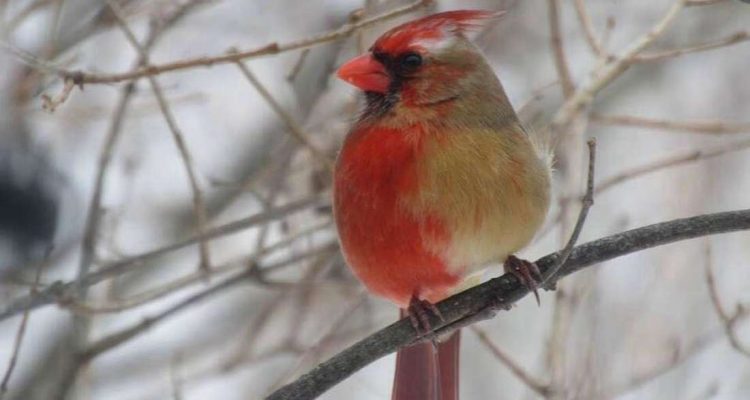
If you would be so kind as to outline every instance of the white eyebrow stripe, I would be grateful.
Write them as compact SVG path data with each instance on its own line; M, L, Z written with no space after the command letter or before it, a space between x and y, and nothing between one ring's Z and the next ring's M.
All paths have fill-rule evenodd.
M429 39L422 39L418 40L413 43L414 45L422 47L428 51L434 53L439 53L455 44L456 38L451 35L447 35L441 38Z

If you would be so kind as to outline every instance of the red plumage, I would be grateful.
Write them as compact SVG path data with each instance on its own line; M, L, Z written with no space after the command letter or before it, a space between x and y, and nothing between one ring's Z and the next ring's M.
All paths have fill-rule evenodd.
M416 163L421 151L422 133L417 126L412 127L409 134L393 129L374 126L363 129L356 129L348 136L339 156L335 177L335 219L346 222L339 224L339 234L348 262L356 274L372 292L390 299L403 307L407 306L412 296L420 294L418 288L429 287L432 294L427 300L438 301L444 291L456 285L461 277L447 272L443 260L425 247L422 232L429 231L432 240L450 240L449 235L438 216L428 215L412 215L401 206L400 200L416 193L419 189Z
M469 30L480 26L479 21L498 17L504 13L484 10L457 10L435 14L403 24L380 36L372 47L385 52L396 53L408 49L411 44L422 39L438 39L443 37L447 34L463 34Z

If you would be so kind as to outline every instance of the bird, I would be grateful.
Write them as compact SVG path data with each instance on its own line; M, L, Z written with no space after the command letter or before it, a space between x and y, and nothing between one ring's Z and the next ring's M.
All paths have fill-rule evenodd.
M354 274L370 292L397 304L403 317L409 316L416 330L429 329L429 312L441 317L434 304L460 290L488 265L500 262L535 293L541 276L533 263L517 258L514 254L530 242L545 220L550 202L550 152L524 129L498 78L478 47L468 37L469 32L503 13L483 10L456 10L429 15L392 28L380 36L368 51L339 66L337 77L364 92L364 107L343 141L333 172L333 212L343 256ZM399 350L397 357L392 400L458 399L458 354L460 338L459 332L434 344L426 342Z

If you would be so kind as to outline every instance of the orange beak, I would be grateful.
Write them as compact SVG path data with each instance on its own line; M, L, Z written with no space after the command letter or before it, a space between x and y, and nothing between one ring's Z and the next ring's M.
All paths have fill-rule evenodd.
M375 92L385 94L388 90L391 81L383 65L375 59L368 53L352 59L340 67L337 73L339 78L364 91Z

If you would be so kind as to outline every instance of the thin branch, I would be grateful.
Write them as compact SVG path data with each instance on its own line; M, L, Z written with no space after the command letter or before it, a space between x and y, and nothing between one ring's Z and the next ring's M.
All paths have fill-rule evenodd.
M20 62L31 68L45 73L54 74L58 74L62 69L51 62L45 61L39 58L33 54L27 51L17 47L3 40L0 40L0 46L7 52L13 55ZM75 76L71 74L64 77L63 80L71 80L75 85L76 81Z
M582 205L581 209L572 233L566 245L559 254L559 259L557 263L554 267L548 269L543 276L540 286L545 287L549 281L554 286L555 278L557 273L567 261L577 241L587 217L589 210L594 202L594 182L596 155L596 139L590 139L587 143L588 147L589 157L586 192L581 201Z
M121 260L110 263L86 275L80 283L86 286L90 286L110 278L138 270L145 267L147 261L200 242L200 240L209 240L235 233L272 220L303 210L329 204L330 200L327 195L318 195L293 202L283 206L279 207L211 229L201 236L193 236L178 242L150 251ZM77 281L57 281L34 296L25 296L12 301L0 312L0 321L21 313L28 309L34 309L46 305L53 304L66 299L75 298L74 290L77 286Z
M616 399L636 390L683 365L693 357L699 354L713 343L722 336L717 332L713 332L701 336L691 341L688 345L681 349L676 349L676 354L662 364L639 373L629 378L624 382L604 391L601 398L608 399Z
M570 71L568 66L562 41L562 37L560 25L560 17L559 12L560 0L548 0L548 19L550 31L550 39L553 52L555 65L557 70L558 76L565 98L569 98L575 90Z
M101 205L105 187L105 178L110 166L115 147L122 131L123 121L135 88L135 82L131 81L123 88L112 118L111 124L100 153L93 191L87 217L84 235L81 245L81 254L77 279L74 290L67 298L74 298L79 302L86 302L89 286L84 282L96 257L96 248L101 216ZM59 397L63 398L73 386L80 370L83 366L77 354L87 346L90 324L89 315L79 313L74 315L73 322L75 333L72 337L69 351L72 355L71 365L65 365L66 371L60 384ZM161 33L186 14L190 7L194 6L197 2L188 2L179 6L171 15L167 15L160 25L152 24L143 45L138 47L138 56L134 64L136 68L148 64L148 54L157 41ZM109 5L118 22L124 23L120 18L119 9L111 0ZM72 87L73 81L66 78L66 87ZM126 30L126 36L134 40L131 32ZM54 102L59 105L65 98Z
M83 284L83 279L90 271L96 257L96 249L102 211L102 200L105 188L106 176L110 166L115 147L118 141L126 112L135 89L135 82L129 82L122 90L113 114L109 129L102 145L95 174L95 181L87 214L85 228L81 244L81 251L74 294L78 301L85 302L88 296L88 286ZM91 322L87 315L73 315L73 326L76 333L70 338L69 351L74 357L76 352L85 347L88 340ZM66 373L60 384L59 390L62 398L71 389L75 381L79 367L75 358L66 358L73 365L65 365L70 373ZM137 64L141 61L139 57Z
M198 183L193 160L180 128L158 82L154 76L150 75L147 78L162 113L172 135L181 157L187 174L192 194L193 208L196 219L198 234L206 232L207 221L206 208L202 192ZM108 4L119 26L125 35L126 39L139 54L147 68L149 64L149 57L145 47L139 43L123 16L121 8L112 0L108 0ZM201 239L199 246L201 260L200 268L204 270L210 269L211 262L207 241Z
M750 41L750 32L746 31L739 31L727 37L719 39L709 42L680 48L645 54L634 57L634 62L650 62L661 61L665 59L674 58L684 55L713 50L745 42Z
M602 43L597 36L594 30L590 15L586 9L585 0L575 0L575 9L580 23L584 33L584 36L590 48L598 57L606 57L606 51Z
M6 371L0 384L0 400L4 399L8 389L8 385L16 365L25 334L30 314L30 310L26 310L23 314L18 330L15 337L13 348ZM30 289L30 296L35 296L37 293L37 288L40 281L42 271L45 266L46 262L40 262L37 266L34 281ZM49 258L50 248L45 257L45 261Z
M585 84L580 86L564 104L553 118L552 125L558 128L566 126L575 119L580 110L590 105L596 94L627 70L633 63L633 59L656 40L672 23L685 5L686 0L676 0L661 19L646 33L637 39L621 54L612 58L611 60L595 70L593 74L594 78Z
M158 287L151 290L147 290L123 300L106 304L87 304L74 299L61 299L58 304L77 313L87 314L116 313L132 309L162 298L186 287L204 281L207 272L197 271L157 286ZM240 260L230 262L214 267L208 272L211 276L237 270L251 263L256 263L280 250L286 249L298 240L322 229L330 227L330 221L303 230L296 234L268 246L261 247L249 257L244 257Z
M483 344L492 352L496 359L508 368L511 372L516 377L532 390L541 396L545 398L549 397L554 391L549 384L543 383L537 378L532 376L515 362L490 339L485 330L473 325L471 329L478 337Z
M258 341L264 328L266 328L272 316L274 316L288 294L288 289L276 292L273 298L267 299L263 308L259 310L256 316L250 324L246 332L243 336L236 350L230 353L229 357L221 363L219 369L224 372L228 372L233 370L249 359L253 359L256 355L256 349ZM282 346L288 346L289 342L284 342Z
M151 76L198 67L209 67L215 65L234 63L244 60L309 48L325 43L345 38L358 31L380 22L403 15L433 4L434 0L416 0L411 3L382 14L354 23L348 23L340 28L335 30L310 37L284 43L273 42L254 49L211 56L205 56L174 61L161 64L154 64L130 71L119 73L96 73L67 70L53 67L51 68L63 79L67 78L72 79L77 85L114 83L133 80L144 77ZM50 69L49 63L35 59L32 55L31 60L35 65L42 65Z
M289 257L259 268L248 268L223 280L215 285L190 296L166 309L154 316L146 318L141 322L130 327L104 337L93 343L80 354L81 363L86 363L102 353L133 339L164 320L208 298L240 283L258 281L262 282L263 276L258 274L258 270L272 270L304 260L310 257L318 255L322 252L330 252L337 249L335 245L328 245L321 248Z
M307 134L292 115L285 110L261 82L243 62L239 61L237 65L244 76L284 123L292 134L304 147L308 149L315 159L331 171L333 170L333 160L314 144Z
M710 246L707 246L707 261L705 265L705 275L711 301L715 311L723 326L725 334L731 345L737 352L746 357L750 358L750 348L743 344L738 337L735 328L736 324L748 311L739 303L735 313L731 315L725 310L721 302L718 288L717 288L711 265L711 257Z
M4 23L5 26L0 29L2 36L7 37L16 30L17 27L36 11L41 8L49 6L54 0L38 0L33 2L32 2L22 9L14 16Z
M690 217L647 226L617 234L578 246L574 249L565 265L560 269L560 278L592 265L634 252L678 241L709 235L750 229L750 209ZM362 340L323 363L290 384L283 387L269 396L267 400L284 400L288 399L303 400L315 398L352 374L370 363L403 347L430 338L417 336L408 318L394 323ZM430 322L440 335L467 325L466 321L475 322L480 315L485 319L493 317L496 311L508 307L529 293L528 289L512 274L506 274L453 296L437 304L444 319L432 318ZM535 261L543 273L555 265L559 257L558 252Z
M750 149L750 140L744 140L731 143L725 143L715 146L707 146L700 150L695 150L670 156L639 166L628 169L603 180L595 187L594 194L599 195L627 181L666 169L673 167L700 161L706 160L739 151ZM543 237L561 221L563 212L559 211L554 217L550 218L548 225L540 230L538 237ZM573 200L571 197L564 197L559 200L565 202Z
M625 115L604 115L596 113L591 113L591 121L606 126L620 126L644 128L659 129L668 131L685 132L705 134L729 134L750 133L750 123L734 122L728 122L720 120L702 120L676 121L635 116Z
M601 193L625 181L668 168L717 157L726 154L738 151L746 150L750 148L750 139L731 143L723 143L716 146L707 146L699 150L695 150L674 155L639 166L629 169L603 180L597 185L596 194Z
M311 346L300 355L297 359L296 365L281 377L275 384L271 385L272 389L267 392L269 393L279 388L283 384L288 382L291 377L295 376L302 367L311 362L316 362L322 351L328 346L335 336L343 327L346 321L351 318L354 312L361 307L368 295L367 292L362 291L355 296L346 308L333 322L322 336Z
M686 5L687 6L704 6L711 5L727 1L725 0L687 0Z
M54 113L57 107L64 103L68 98L75 86L74 80L68 78L64 79L63 88L60 93L59 93L53 97L46 94L41 95L42 102L42 106L43 110Z
M295 81L297 76L302 69L302 67L310 52L310 48L305 48L307 49L302 50L297 60L290 71L286 77L287 81L291 82Z
M179 367L182 362L182 354L178 352L174 356L169 364L169 381L173 400L182 400L183 398L182 383L183 381L178 371Z

